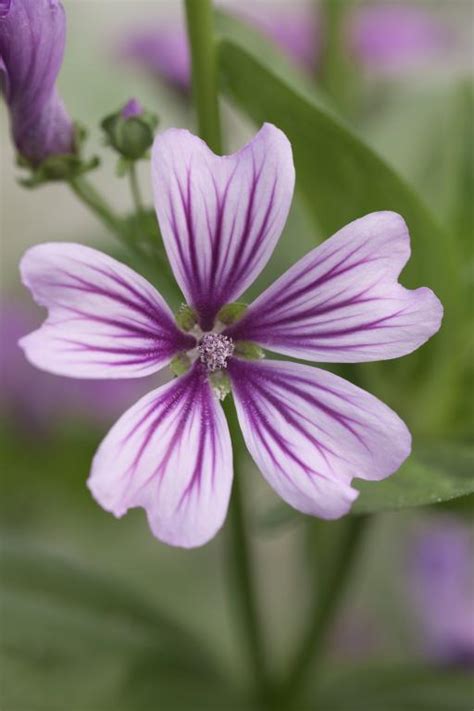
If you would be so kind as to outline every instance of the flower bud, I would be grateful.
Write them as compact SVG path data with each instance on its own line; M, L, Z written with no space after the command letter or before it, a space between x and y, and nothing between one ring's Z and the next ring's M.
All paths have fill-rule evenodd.
M51 156L75 153L75 136L74 127L55 88L56 79L61 66L65 47L66 23L64 10L59 0L0 0L0 78L4 91L5 99L9 109L13 139L20 155L28 164L35 167Z
M124 158L130 161L138 160L145 157L153 142L154 131L158 123L158 118L150 112L146 111L136 99L131 99L118 111L108 116L102 121L101 125L106 135L108 143Z

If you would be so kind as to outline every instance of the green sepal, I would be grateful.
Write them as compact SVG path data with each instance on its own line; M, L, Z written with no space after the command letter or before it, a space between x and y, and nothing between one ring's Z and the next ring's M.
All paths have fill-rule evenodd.
M106 135L106 143L116 150L123 157L132 161L147 158L149 154L149 150L154 140L154 133L159 121L158 117L153 113L145 111L140 115L127 118L123 117L120 110L104 118L100 124Z
M180 353L171 360L170 366L172 373L177 377L187 373L191 366L191 361L189 357L184 353Z
M195 310L187 304L182 304L175 315L175 319L177 324L182 330L186 331L190 331L197 324L198 320L198 316Z
M265 356L264 350L256 344L250 341L241 340L235 342L235 347L234 354L242 358L250 360L259 360L264 358Z
M219 371L211 374L209 378L212 388L219 400L224 400L227 395L231 392L231 383L230 379L228 375L225 371Z
M19 179L19 183L24 187L33 188L48 182L68 181L72 180L85 173L95 169L100 164L100 160L96 155L86 161L77 155L71 154L58 154L49 157L35 167L20 157L17 162L21 167L29 169L31 172L29 177Z
M242 302L234 302L227 304L220 309L217 315L217 319L222 323L226 325L230 325L234 323L240 319L244 314L248 307L248 305Z

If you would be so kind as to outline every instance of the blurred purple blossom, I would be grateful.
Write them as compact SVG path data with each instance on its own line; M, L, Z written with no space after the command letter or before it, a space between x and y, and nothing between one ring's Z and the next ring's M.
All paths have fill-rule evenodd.
M418 6L392 2L368 5L359 9L354 15L350 30L350 43L355 56L359 57L365 66L378 72L396 72L428 61L448 47L450 42L450 32L429 11Z
M443 518L418 532L412 545L410 555L410 594L415 603L424 634L424 646L429 654L442 662L474 666L474 552L471 528L455 519Z
M436 18L433 13L419 7L392 2L364 5L351 14L347 34L347 45L350 52L354 54L364 68L375 73L389 73L408 68L441 53L449 44L449 32ZM225 6L238 17L250 23L278 45L297 66L311 73L317 65L324 39L322 23L311 5L307 3L269 7L270 3L237 4L230 2ZM169 19L164 22L157 21L156 27L137 28L127 32L122 38L119 47L119 56L127 60L131 60L147 72L163 79L169 84L182 91L187 91L190 83L190 61L184 25L177 21L173 24Z
M44 434L65 421L91 420L101 424L110 422L124 409L150 388L150 380L125 380L120 382L100 381L77 381L65 378L59 378L48 373L39 371L27 362L18 346L18 340L33 329L37 318L37 311L18 300L4 298L0 306L0 414L16 427L28 433ZM161 381L155 377L152 383L157 384Z
M59 0L4 0L0 4L0 81L10 113L12 134L16 147L21 155L35 165L52 155L70 153L74 150L74 132L73 125L55 88L56 79L62 63L66 33L66 23L64 10Z

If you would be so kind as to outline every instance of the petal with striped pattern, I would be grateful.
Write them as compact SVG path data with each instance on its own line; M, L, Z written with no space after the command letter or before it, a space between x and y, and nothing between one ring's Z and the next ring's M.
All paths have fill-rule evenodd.
M83 378L126 378L146 376L166 366L177 352L193 347L195 339L177 329L172 312L156 289L133 270L99 251L78 244L62 243L52 243L34 246L25 253L20 265L23 282L30 290L37 303L48 309L48 318L39 329L21 339L20 344L31 363L44 370L61 375Z
M229 432L222 409L210 387L207 378L200 365L196 364L187 374L151 392L123 415L102 442L94 459L88 485L94 497L103 508L119 517L132 507L144 507L151 530L157 538L172 545L190 547L202 545L212 538L223 524L227 512L232 480L232 451Z
M228 365L239 420L248 449L266 480L285 501L302 512L328 519L337 518L347 513L358 494L350 485L354 477L372 480L382 479L395 472L410 453L411 437L405 425L396 414L376 398L341 378L323 370L295 363L276 361L251 362L233 358Z
M225 332L235 339L252 340L271 350L291 356L325 362L357 362L390 359L408 354L423 344L439 329L443 310L439 301L429 288L409 290L398 284L397 279L410 254L409 234L404 220L394 212L376 212L352 222L300 260L251 304L243 318Z
M286 221L294 189L294 170L290 142L280 130L266 123L253 140L236 154L220 157L211 152L205 143L185 130L171 129L155 138L152 157L152 174L155 205L167 253L177 280L188 302L199 312L201 327L210 331L219 308L240 296L259 274L269 259Z

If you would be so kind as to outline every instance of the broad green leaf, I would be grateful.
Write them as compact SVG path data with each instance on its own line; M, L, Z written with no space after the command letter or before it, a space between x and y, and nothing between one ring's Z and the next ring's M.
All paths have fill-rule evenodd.
M371 513L439 503L467 495L474 491L474 449L469 446L442 443L418 448L398 472L381 482L370 482L355 480L354 486L361 492L353 507L353 513Z
M351 220L375 210L393 210L402 214L407 221L412 238L412 257L403 277L403 282L412 287L424 285L433 288L445 306L445 318L442 331L432 342L423 348L422 357L412 356L401 364L387 364L383 366L382 388L393 393L397 406L397 393L403 391L402 403L408 408L407 402L420 431L440 428L456 400L456 380L462 376L452 365L450 357L459 336L460 305L457 250L455 242L439 226L414 191L328 107L327 103L315 90L312 95L296 81L289 82L274 69L275 55L270 45L266 58L249 47L251 43L231 38L227 32L220 41L219 58L222 89L232 101L258 124L268 121L280 127L292 142L297 178L297 187L314 219L328 236ZM366 372L377 371L373 365Z
M368 514L436 504L466 497L465 508L470 505L469 495L474 492L474 450L473 446L448 443L433 443L416 449L406 463L395 474L381 482L370 482L357 479L353 480L353 486L360 491L360 495L352 507L352 514ZM282 502L260 515L256 522L257 527L263 531L270 531L309 519Z
M7 542L1 556L1 641L2 701L7 711L101 711L150 708L151 698L146 707L143 686L153 690L155 708L163 698L164 708L189 710L213 708L206 705L214 690L217 696L224 683L201 643L139 596L122 587L121 583L64 558L36 548Z
M307 709L323 709L330 711L468 711L472 708L473 696L473 686L472 675L466 670L456 669L396 666L385 667L358 668L346 673L335 672L332 681L326 681L315 695L315 702L309 705Z

